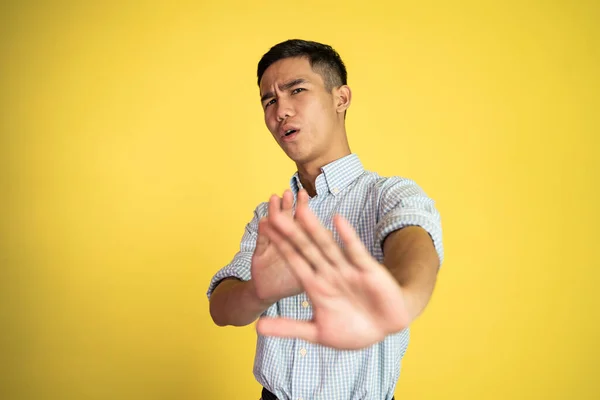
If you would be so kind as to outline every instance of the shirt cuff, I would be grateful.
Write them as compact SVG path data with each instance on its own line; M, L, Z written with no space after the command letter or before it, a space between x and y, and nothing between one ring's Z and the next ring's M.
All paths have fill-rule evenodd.
M408 226L419 226L429 233L440 261L440 267L444 258L444 252L442 240L442 232L440 222L431 216L431 214L421 210L402 210L402 215L390 213L379 223L376 229L376 239L383 250L383 241L390 233Z
M223 279L230 278L236 278L243 281L248 281L251 279L251 275L250 266L251 260L247 260L247 264L244 260L239 260L239 259L224 267L215 274L211 280L207 293L209 301L213 292L217 286Z

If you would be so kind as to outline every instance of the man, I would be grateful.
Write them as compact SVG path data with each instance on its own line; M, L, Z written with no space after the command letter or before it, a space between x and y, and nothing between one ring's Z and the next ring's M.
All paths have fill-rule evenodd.
M352 100L345 67L336 51L329 46L310 41L290 40L272 47L258 63L258 82L266 126L285 153L296 164L297 170L282 198L274 195L256 208L242 238L240 250L229 264L215 274L208 290L211 316L217 325L244 326L256 320L258 336L254 375L263 388L262 398L287 400L308 399L379 400L392 399L409 336L409 326L424 309L430 298L443 257L440 217L433 203L413 181L398 177L385 178L364 169L358 157L350 151L345 128L345 114Z

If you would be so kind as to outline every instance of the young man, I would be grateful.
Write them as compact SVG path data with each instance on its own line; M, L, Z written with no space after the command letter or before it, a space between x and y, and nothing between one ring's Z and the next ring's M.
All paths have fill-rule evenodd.
M382 177L364 169L358 157L350 152L345 129L345 114L352 100L345 67L337 52L329 46L314 42L290 40L272 47L258 63L258 81L266 125L281 148L296 165L297 170L282 198L274 195L256 208L254 217L246 227L239 251L230 263L215 274L208 290L211 316L217 325L243 326L257 320L258 337L254 375L263 388L262 399L295 400L299 399L392 400L409 337L409 325L425 309L433 290L438 269L443 259L440 218L432 200L411 180L398 177Z

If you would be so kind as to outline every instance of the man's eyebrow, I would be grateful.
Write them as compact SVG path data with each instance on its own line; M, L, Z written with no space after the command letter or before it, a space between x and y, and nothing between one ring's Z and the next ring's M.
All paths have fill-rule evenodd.
M307 79L302 78L298 78L283 84L279 86L280 91L284 91L293 87L300 84L308 83ZM261 102L263 102L268 99L274 97L274 93L272 92L266 92L261 98Z
M279 86L280 90L284 91L293 87L297 85L307 83L307 80L303 78L298 78Z

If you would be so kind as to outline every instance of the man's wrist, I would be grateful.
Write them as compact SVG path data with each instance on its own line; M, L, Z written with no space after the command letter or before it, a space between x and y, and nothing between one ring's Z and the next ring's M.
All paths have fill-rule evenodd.
M256 308L261 310L261 312L267 309L276 302L278 301L278 299L262 298L259 296L253 279L250 279L247 283L246 290L246 294L247 298L251 303L256 305Z

